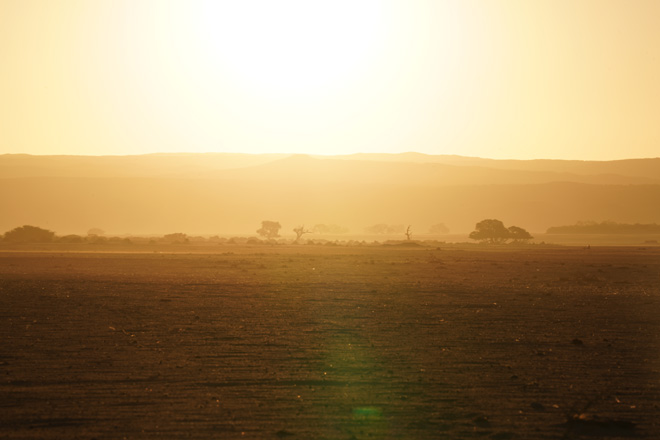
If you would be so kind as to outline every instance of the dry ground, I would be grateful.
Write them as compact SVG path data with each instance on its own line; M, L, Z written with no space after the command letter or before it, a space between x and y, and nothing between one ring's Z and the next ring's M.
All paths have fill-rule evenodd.
M223 246L207 251L105 253L0 251L0 437L14 439L96 438L401 439L455 439L660 438L660 248L566 248L439 249L386 247L256 246Z

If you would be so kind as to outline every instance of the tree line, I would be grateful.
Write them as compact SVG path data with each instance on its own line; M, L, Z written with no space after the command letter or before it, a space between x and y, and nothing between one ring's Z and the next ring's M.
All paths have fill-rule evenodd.
M143 241L148 240L149 243L184 244L209 241L223 242L221 238L217 236L208 238L202 237L192 237L180 232L167 234L159 238L138 238L104 237L104 231L94 227L88 231L87 236L74 235L56 236L55 232L31 225L25 225L13 229L0 236L3 242L18 243L48 243L52 242L73 243L90 243L94 244L111 243L121 243L128 244L135 240ZM486 219L476 224L475 229L469 236L470 239L491 244L502 244L507 242L522 243L526 242L533 238L525 229L515 226L506 228L501 221L493 219ZM295 236L293 243L298 243L306 234L317 234L326 235L348 233L347 229L340 226L319 224L308 230L304 224L291 229ZM400 235L408 241L412 241L413 235L412 226L378 224L366 229L365 232L393 235ZM264 220L255 232L267 242L273 242L280 237L281 224L276 221ZM448 228L441 223L434 225L430 228L430 233L448 233ZM256 238L251 242L258 242ZM249 242L250 238L243 241Z
M610 221L597 222L593 221L581 221L573 225L551 227L547 229L547 234L605 234L609 235L622 234L660 234L660 225L656 224L629 224Z

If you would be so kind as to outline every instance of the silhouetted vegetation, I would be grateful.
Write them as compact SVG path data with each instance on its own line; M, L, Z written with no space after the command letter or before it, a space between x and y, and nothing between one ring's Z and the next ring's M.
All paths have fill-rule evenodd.
M533 237L529 232L524 229L517 226L512 226L508 228L509 234L509 238L515 243L519 243L526 242L531 239L533 239Z
M180 244L189 243L190 241L186 233L172 233L171 234L167 234L163 236L162 241L169 243L176 244Z
M656 224L628 224L609 221L598 222L592 221L581 221L574 225L561 226L551 227L547 229L547 234L650 234L660 234L660 225Z
M87 243L92 244L107 244L108 242L108 238L104 236L98 235L89 235L86 239Z
M413 238L412 237L411 225L408 225L405 232L406 239L409 241Z
M349 233L358 237L401 239L408 223L415 224L414 239L430 234L441 240L447 232L442 225L429 227L442 222L451 229L451 235L468 234L478 219L497 218L515 222L530 231L546 231L549 226L571 225L578 220L609 220L631 223L660 223L660 184L642 183L660 176L660 159L604 162L552 161L509 161L433 156L368 155L358 160L351 158L295 158L290 162L278 160L287 156L251 155L190 155L121 156L111 157L0 155L0 169L6 184L0 190L0 198L4 199L2 233L23 224L41 225L63 235L71 234L104 236L131 231L159 239L163 234L180 231L192 234L242 234L265 238L254 231L262 225L260 219L280 221L280 235L293 239L292 228L304 221L315 233L329 235ZM228 191L211 191L206 177L217 179L222 175ZM319 202L308 206L300 203L302 193L289 196L291 188L299 188ZM264 188L277 197L269 199L276 210L264 207ZM44 186L48 186L48 203L44 203ZM521 208L533 199L534 209ZM221 169L234 169L229 173L217 173Z
M271 221L265 220L267 221L262 221L262 227L256 231L260 235L266 238L271 239L279 237L279 231L281 228L280 222Z
M493 244L500 244L506 242L509 237L509 231L500 220L492 219L485 219L475 225L475 230L469 234L469 238L474 240L486 242Z
M305 229L304 224L293 229L293 231L296 235L296 238L294 242L297 243L304 234L307 234L313 232Z
M85 240L85 238L79 235L72 234L56 238L58 242L65 243L83 243Z
M312 232L319 234L345 234L349 232L348 228L334 224L327 225L325 224L318 224L313 227Z
M443 223L433 224L429 229L429 233L432 234L437 235L441 235L448 234L450 231L448 227Z
M396 235L404 233L405 230L403 225L376 224L365 228L365 233L370 234L385 234Z
M87 231L87 235L90 236L101 236L105 234L105 231L99 228L92 228Z
M34 243L39 243L52 242L56 234L52 231L29 225L23 225L5 233L3 237L4 241L17 243L21 242Z
M505 227L502 221L494 219L485 219L475 225L475 230L469 234L469 238L475 240L492 244L503 244L510 240L511 240L515 243L523 243L533 238L525 229L515 226Z

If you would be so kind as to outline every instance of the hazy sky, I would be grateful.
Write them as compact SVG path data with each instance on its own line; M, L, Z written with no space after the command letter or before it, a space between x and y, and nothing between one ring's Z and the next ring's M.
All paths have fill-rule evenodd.
M610 159L660 156L660 0L539 0L379 1L243 0L239 1L149 0L0 0L0 153L63 154L131 154L157 152L298 152L316 154L411 151L502 158Z

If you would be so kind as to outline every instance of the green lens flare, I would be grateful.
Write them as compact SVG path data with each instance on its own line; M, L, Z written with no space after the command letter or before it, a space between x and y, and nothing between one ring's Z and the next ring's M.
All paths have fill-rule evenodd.
M380 420L382 416L382 412L379 408L373 407L357 407L352 410L354 420Z

